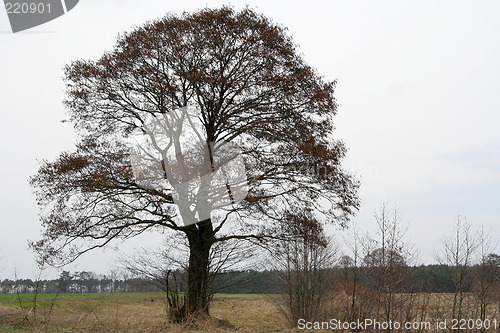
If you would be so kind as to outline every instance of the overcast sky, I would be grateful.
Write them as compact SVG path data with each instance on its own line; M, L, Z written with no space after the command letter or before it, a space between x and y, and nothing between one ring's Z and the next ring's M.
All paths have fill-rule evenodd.
M40 159L53 160L62 150L73 150L75 139L72 125L60 122L67 117L62 103L63 97L62 66L76 59L96 59L106 50L111 49L118 34L168 13L231 4L238 9L247 5L287 27L307 61L329 80L338 79L336 96L340 104L339 114L336 118L336 136L350 148L344 165L361 176L361 209L353 221L366 231L374 228L373 211L384 202L395 203L409 225L408 238L419 249L421 262L432 263L440 241L456 221L458 215L466 216L476 229L482 225L496 243L500 238L500 53L500 1L268 1L196 1L82 0L72 11L53 21L25 32L11 34L6 12L0 7L0 109L2 113L0 139L2 185L0 191L0 279L15 276L35 278L36 268L26 240L39 238L41 230L37 216L38 210L27 179L36 172ZM147 235L107 251L90 253L66 269L107 273L119 249L129 251L134 247L161 242L161 235Z

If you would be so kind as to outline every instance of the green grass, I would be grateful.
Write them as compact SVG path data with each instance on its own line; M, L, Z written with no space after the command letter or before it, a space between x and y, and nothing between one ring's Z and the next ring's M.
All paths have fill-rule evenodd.
M27 331L22 328L18 327L11 326L13 325L4 324L0 322L0 332L4 333L17 332L23 332Z
M22 304L27 306L33 303L36 297L37 303L38 304L52 303L54 300L65 303L70 302L90 302L109 298L113 298L113 301L121 300L125 302L135 300L142 297L148 298L160 298L164 297L164 293L67 293L65 294L39 294L35 296L34 294L0 294L0 305L7 306L20 306L20 300Z

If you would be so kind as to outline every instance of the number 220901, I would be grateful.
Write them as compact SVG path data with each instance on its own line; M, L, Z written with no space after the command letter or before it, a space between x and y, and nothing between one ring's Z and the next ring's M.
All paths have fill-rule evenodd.
M5 3L5 7L8 14L26 14L28 13L35 14L51 13L51 4L49 3L46 4L42 3Z

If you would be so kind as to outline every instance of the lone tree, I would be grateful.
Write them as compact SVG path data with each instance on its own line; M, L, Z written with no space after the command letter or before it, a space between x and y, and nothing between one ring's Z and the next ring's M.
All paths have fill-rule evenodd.
M119 36L113 49L97 60L78 60L65 67L67 90L66 107L79 136L75 152L63 152L54 162L44 161L31 182L42 210L41 219L44 229L42 239L31 244L43 260L61 264L74 260L87 251L105 246L115 239L126 239L148 231L171 230L185 234L189 245L188 280L185 301L181 312L185 315L208 311L209 299L207 292L209 254L214 243L234 240L261 242L276 235L275 226L287 212L309 211L322 223L346 224L359 205L357 180L340 168L346 149L343 143L333 138L333 118L337 108L334 92L335 82L325 82L316 71L306 64L284 28L247 8L241 11L224 7L168 16ZM141 134L146 137L145 143L132 148L135 138ZM184 129L191 127L191 135L185 136Z

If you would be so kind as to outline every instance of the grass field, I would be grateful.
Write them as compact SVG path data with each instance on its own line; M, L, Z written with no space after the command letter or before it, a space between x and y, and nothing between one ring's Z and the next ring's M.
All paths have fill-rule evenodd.
M190 325L181 325L168 323L164 295L160 293L117 293L115 294L42 294L37 296L35 312L33 307L35 303L34 295L0 295L0 332L183 332L195 331L204 332L276 332L291 331L286 323L272 304L268 296L260 295L217 295L211 309L212 318L207 318Z
M181 325L168 322L164 293L120 293L102 294L42 294L37 296L36 303L34 295L12 295L0 294L0 333L15 332L90 332L94 333L107 332L249 332L303 332L308 330L292 329L285 319L276 308L270 296L264 295L251 295L217 294L211 308L211 317L201 318L194 323ZM421 294L419 299L428 298L425 321L448 317L453 299L453 294ZM486 332L500 332L497 306L493 304L490 309L497 326ZM420 332L450 332L446 329L434 328L430 330L416 330ZM477 332L480 330L466 330L461 332Z

